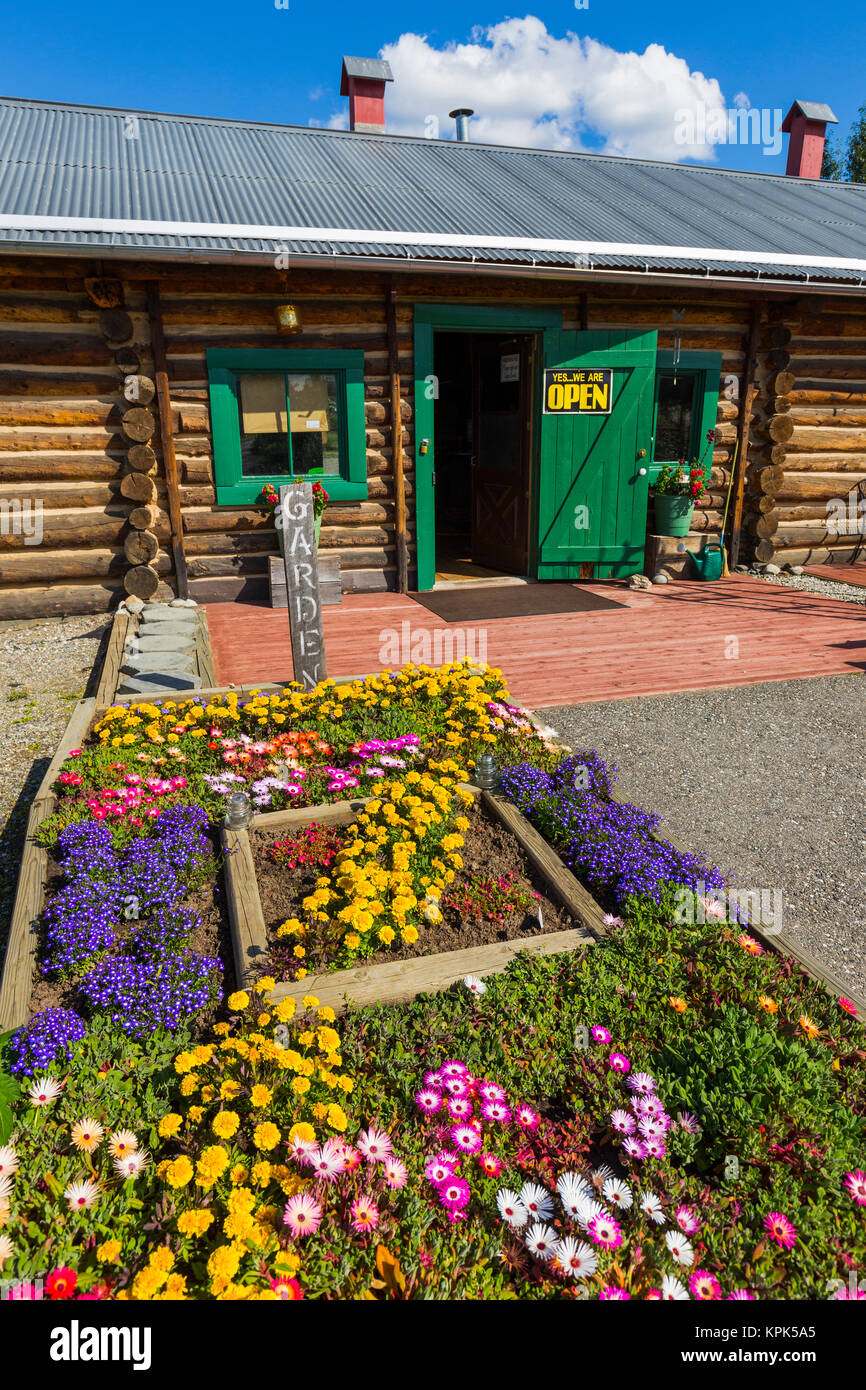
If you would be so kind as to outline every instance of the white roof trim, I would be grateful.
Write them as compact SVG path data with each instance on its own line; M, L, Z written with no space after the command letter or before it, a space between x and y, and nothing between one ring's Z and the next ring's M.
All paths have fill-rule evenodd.
M0 230L112 233L258 239L281 241L330 241L339 243L386 244L556 252L583 256L602 255L625 255L733 262L750 261L756 264L780 264L866 272L866 258L828 256L752 250L588 240L403 231L246 224L206 223L143 219L17 215L0 213Z

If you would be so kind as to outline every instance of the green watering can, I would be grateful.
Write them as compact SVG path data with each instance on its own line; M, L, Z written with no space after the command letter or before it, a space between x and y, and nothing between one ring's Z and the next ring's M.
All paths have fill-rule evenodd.
M703 581L713 581L721 578L723 567L724 553L720 542L707 542L703 549L697 553L693 553L691 557L697 572L697 577Z

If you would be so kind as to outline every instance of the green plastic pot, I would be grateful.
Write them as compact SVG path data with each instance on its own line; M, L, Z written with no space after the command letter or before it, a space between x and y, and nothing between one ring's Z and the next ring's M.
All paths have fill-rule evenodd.
M721 543L717 541L706 542L704 549L691 555L696 569L698 578L703 581L714 581L720 579L722 574L724 554Z
M654 499L656 534L674 537L685 537L689 532L694 509L694 504L691 498L677 495L657 495Z

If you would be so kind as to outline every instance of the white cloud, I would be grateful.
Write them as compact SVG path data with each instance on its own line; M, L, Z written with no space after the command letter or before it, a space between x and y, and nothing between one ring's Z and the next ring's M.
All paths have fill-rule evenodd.
M423 35L406 33L380 51L392 66L395 81L386 88L386 121L389 132L425 135L427 118L437 116L442 137L451 137L454 126L447 113L458 106L473 107L472 139L502 144L571 150L589 149L617 154L671 160L714 158L711 144L685 146L676 140L677 114L701 105L712 109L725 106L719 82L691 70L685 60L652 43L642 54L618 51L592 39L568 33L561 39L551 34L540 19L529 15L473 31L467 43L449 42L438 48Z

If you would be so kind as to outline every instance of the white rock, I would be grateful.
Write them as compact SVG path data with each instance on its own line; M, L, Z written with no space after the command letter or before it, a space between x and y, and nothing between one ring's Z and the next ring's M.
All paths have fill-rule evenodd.
M192 599L178 599L171 600L168 606L178 608L176 607L193 608L198 606L196 601Z
M770 563L763 566L763 572L766 574L781 574L780 566Z
M653 577L652 583L658 585L669 584L669 576L662 572L658 572Z
M628 580L628 585L631 590L649 590L651 587L651 581L643 574L632 574Z
M136 597L130 597L120 606L130 613L139 614L145 606L144 602L140 599Z

